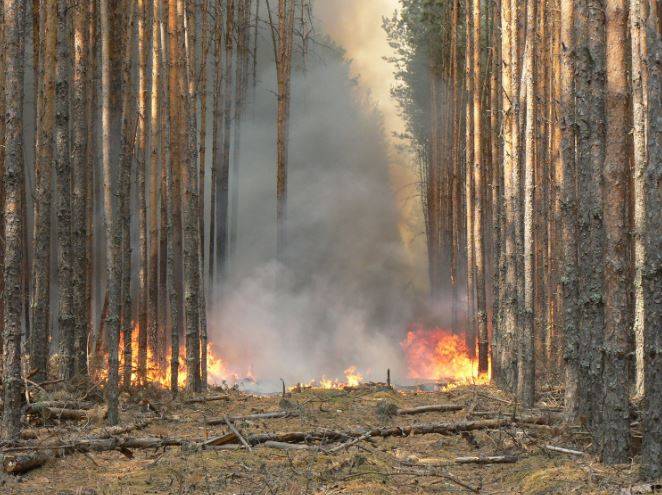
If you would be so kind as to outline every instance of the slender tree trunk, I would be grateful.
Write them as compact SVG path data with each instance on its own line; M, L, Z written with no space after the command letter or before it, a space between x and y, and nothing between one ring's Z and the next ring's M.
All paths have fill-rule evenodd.
M526 4L527 18L526 46L524 56L523 77L525 81L527 94L526 107L525 152L524 175L524 312L520 330L518 361L518 397L523 406L527 408L533 407L535 396L534 317L534 235L534 215L533 211L534 201L535 135L535 94L533 57L536 52L535 39L535 17L536 13L535 0L528 0Z
M564 311L560 316L566 340L565 353L565 416L571 422L576 420L579 411L580 375L579 348L580 335L578 325L579 310L577 302L578 287L577 268L577 209L575 147L574 72L575 50L573 21L575 0L561 0L560 9L560 31L562 51L562 59L560 76L561 80L560 120L559 124L562 132L561 151L562 172L559 187L560 201L562 205L560 218L563 274L562 296L563 300L562 304Z
M474 164L474 127L472 106L473 102L473 89L475 81L473 71L473 36L471 10L472 6L472 0L466 0L465 26L466 40L465 58L466 96L465 109L466 113L465 140L465 195L466 227L467 273L467 304L466 341L469 354L472 358L475 354L476 342L475 280L474 219L474 176L473 172Z
M51 199L51 173L53 153L54 98L55 63L57 6L56 0L43 0L40 9L40 24L46 27L42 38L44 45L40 69L41 73L37 117L39 127L36 140L34 220L33 276L32 321L33 327L30 332L30 368L36 371L32 379L38 383L47 379L50 332L50 287Z
M145 0L136 0L138 26L137 39L138 64L137 71L138 78L137 101L138 117L136 139L136 177L138 216L138 232L137 303L138 312L137 316L138 336L138 356L146 355L147 351L148 334L147 315L149 301L147 289L146 275L147 259L147 241L148 237L147 226L146 177L148 154L146 143L147 133L147 50L148 34L146 22L147 18L147 12ZM132 364L131 359L129 377L125 376L124 384L128 386L131 382Z
M479 372L485 374L488 370L488 353L489 349L488 340L487 320L485 252L483 234L483 205L484 201L483 194L484 187L483 174L484 168L482 150L483 139L482 126L482 112L481 91L482 87L481 50L481 0L473 0L473 76L474 80L473 91L473 123L474 127L473 140L474 149L473 158L474 197L474 251L476 271L476 317L478 338Z
M185 129L186 133L182 142L187 144L185 159L183 161L182 181L183 193L183 218L184 234L183 239L184 293L186 335L187 389L193 392L201 391L200 374L200 336L199 332L200 318L200 253L198 223L197 216L199 209L197 177L198 169L198 148L196 140L196 112L194 84L192 67L193 61L184 48L184 41L187 36L187 31L184 21L184 0L177 0L178 28L182 36L179 37L180 50L185 56L185 70L179 70L180 85L185 90L182 94L182 109L186 109L187 120Z
M517 165L517 144L515 110L513 105L517 92L513 84L515 68L512 46L515 38L512 28L512 17L517 14L512 11L511 0L503 0L501 4L502 60L502 77L503 97L502 101L504 153L503 159L504 195L504 263L506 267L503 282L503 313L502 328L500 332L499 347L495 353L498 360L499 376L496 377L499 385L510 390L515 390L517 381L516 335L518 319L517 315L516 256L515 205L519 192L513 181L514 169Z
M278 48L277 65L278 100L277 121L277 137L276 141L277 151L276 221L277 225L277 256L282 260L287 242L287 179L289 139L290 95L292 59L292 53L295 0L279 0Z
M633 234L634 282L633 286L634 306L633 331L635 342L636 367L635 394L640 397L644 394L644 347L643 343L645 314L644 298L642 280L646 254L644 249L645 221L646 214L644 196L644 186L647 161L646 152L646 95L645 71L646 45L645 32L642 25L642 0L630 0L630 29L632 72L633 143L634 168L633 173Z
M68 80L69 56L69 36L68 13L69 4L68 0L58 0L57 11L58 24L55 80L55 157L57 204L57 238L59 258L58 263L58 286L59 294L58 321L61 338L61 350L62 360L60 374L65 380L69 380L74 374L75 357L74 350L75 339L74 330L75 329L72 308L73 295L72 290L72 254L71 189L71 175L69 121L69 84Z
M216 227L218 222L219 200L219 187L222 159L222 148L223 131L222 119L224 102L222 93L223 83L222 56L222 16L217 4L216 17L216 22L214 30L214 53L215 67L214 90L212 141L212 166L210 194L210 218L209 241L209 258L208 267L210 286L211 288L215 280L216 241Z
M25 43L24 28L25 0L4 0L3 10L4 24L3 34L4 38L5 64L3 68L5 75L4 107L5 133L3 137L4 149L4 174L3 179L5 190L4 214L5 246L4 271L5 289L3 293L4 303L3 366L4 405L3 410L3 440L10 442L19 441L21 425L21 412L23 381L21 375L22 299L22 284L21 269L25 248L23 244L22 197L24 182L22 127L24 62Z
M75 373L82 375L87 374L87 340L89 320L89 306L87 302L88 284L87 274L89 259L86 247L88 231L87 219L88 187L88 168L91 164L87 163L88 127L91 125L86 107L88 94L87 81L88 65L88 22L90 22L87 5L77 4L72 6L73 14L73 59L71 105L72 136L71 143L72 195L71 199L72 221L72 307L74 322L74 333Z
M4 180L5 174L4 159L5 119L5 78L6 74L4 70L0 72L0 117L0 143L4 144L0 148L0 177L4 178L0 186L0 294L4 294L4 270L5 248L5 220L4 216L5 204L5 189ZM4 297L0 297L0 357L3 353L4 315ZM0 46L5 46L4 31L4 4L0 1ZM5 61L4 50L0 52L0 66L4 67ZM3 363L0 358L0 376L3 376ZM39 51L38 47L34 50Z
M161 0L161 12L159 17L160 51L161 69L159 73L162 107L160 114L161 131L160 136L161 165L160 200L159 270L159 316L159 323L156 328L157 334L150 344L149 340L147 345L151 347L157 362L163 365L167 362L167 342L169 337L168 326L174 324L168 321L170 298L167 279L167 255L169 208L167 173L172 154L169 145L170 134L168 130L168 123L170 118L169 87L169 62L168 55L169 51L168 38L166 31L166 23L168 19L168 0Z
M164 131L161 126L160 103L161 81L160 77L161 65L159 38L160 34L159 25L160 19L159 10L160 0L152 0L152 28L151 42L152 60L150 102L150 151L149 190L149 265L147 277L148 286L147 331L144 337L145 342L139 342L137 378L139 383L146 383L147 357L147 347L151 341L152 348L158 336L159 312L162 302L159 296L159 225L158 221L159 205L159 183L160 163L159 148L161 135ZM160 151L165 154L164 150Z
M607 132L606 151L603 178L605 185L603 202L606 235L604 280L605 286L604 383L604 401L602 405L603 442L601 457L606 464L626 463L630 456L630 435L628 371L628 361L629 341L628 337L629 319L628 294L629 286L628 267L628 208L627 199L629 166L628 161L628 73L625 41L628 33L626 0L607 0L606 11L606 58L607 80L606 116Z
M641 473L646 479L653 480L662 478L662 400L662 305L662 217L659 213L662 209L662 102L659 96L662 92L662 8L659 1L647 0L647 15L645 19L647 46L648 85L647 89L648 111L647 125L648 129L647 155L648 163L644 183L646 211L645 252L647 253L642 277L645 313L644 328L644 392L643 437Z

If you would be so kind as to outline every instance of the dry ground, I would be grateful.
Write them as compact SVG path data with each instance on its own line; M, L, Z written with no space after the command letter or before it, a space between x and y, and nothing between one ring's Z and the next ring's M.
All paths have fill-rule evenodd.
M469 434L433 434L380 438L364 440L332 453L315 450L281 450L258 445L250 452L241 447L228 450L207 450L200 447L200 441L230 432L226 425L208 426L205 422L208 418L281 410L284 406L301 414L296 417L235 422L243 436L264 432L343 430L424 423L452 422L482 418L499 413L506 415L519 414L511 399L491 386L462 385L445 391L397 390L364 386L351 390L307 390L291 393L285 400L280 396L258 396L236 391L210 391L208 395L229 393L231 400L187 404L181 399L172 401L166 392L146 391L123 395L122 421L127 424L140 418L155 418L146 428L128 433L132 437L173 437L190 439L191 445L145 450L80 453L49 460L45 465L22 475L0 475L0 493L5 494L318 494L380 494L471 493L471 487L485 494L645 493L636 484L637 464L609 468L598 464L591 455L572 455L546 450L547 444L589 452L589 437L583 429L566 427L553 420L550 425L521 425L475 431ZM25 441L31 443L66 443L76 436L97 435L103 431L100 419L86 422L53 424L35 429L39 438ZM409 416L388 417L378 413L378 404L386 401L404 407L449 403L463 405L465 409L455 412L434 412ZM492 456L505 454L518 456L518 461L510 464L455 464L457 456ZM543 395L539 410L527 412L551 418L559 407L560 392L552 390ZM337 444L322 446L328 450ZM461 486L449 477L466 485Z

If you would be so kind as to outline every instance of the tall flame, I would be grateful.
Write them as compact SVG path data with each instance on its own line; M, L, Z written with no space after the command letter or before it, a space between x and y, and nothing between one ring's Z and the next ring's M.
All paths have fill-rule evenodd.
M463 336L442 328L426 329L413 324L408 331L406 338L401 344L406 356L409 379L435 380L465 381L474 379L480 381L489 381L489 375L479 376L477 360L471 359Z

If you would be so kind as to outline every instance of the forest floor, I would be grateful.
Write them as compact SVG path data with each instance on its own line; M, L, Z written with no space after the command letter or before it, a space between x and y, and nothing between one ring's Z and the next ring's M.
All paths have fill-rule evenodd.
M150 422L117 438L167 438L187 441L180 445L154 448L126 448L59 455L52 449L44 465L19 475L0 474L0 494L269 494L371 494L480 493L489 494L650 493L655 487L637 484L637 464L605 468L590 454L572 454L549 450L550 446L590 452L590 435L581 428L564 426L559 418L562 391L551 389L543 394L536 410L521 412L510 397L489 385L449 386L436 391L391 389L381 385L363 385L354 388L326 390L312 389L272 396L255 395L231 389L215 389L198 398L227 395L230 399L187 403L187 396L172 401L168 393L152 389L122 394L122 425L146 420ZM348 436L329 443L312 436L291 445L255 443L257 433L312 432L337 432L434 423L465 426L442 435L438 433L366 437ZM101 407L90 412L86 421L48 420L44 426L30 427L25 445L72 445L76 439L110 437L103 424ZM282 410L288 410L290 417L229 420L252 445L251 451L242 446L223 418ZM395 410L432 404L454 404L463 407L459 411L401 415ZM490 418L519 418L502 426L483 427ZM476 456L481 464L459 464L457 457ZM509 463L485 463L488 456L505 456ZM223 424L209 425L210 418L218 418ZM233 445L212 446L230 440Z

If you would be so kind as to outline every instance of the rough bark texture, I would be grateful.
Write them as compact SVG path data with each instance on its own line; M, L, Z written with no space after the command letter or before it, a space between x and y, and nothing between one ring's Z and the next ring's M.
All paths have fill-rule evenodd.
M88 10L86 5L77 4L72 6L73 24L73 62L71 96L71 119L72 123L71 150L72 190L71 206L72 212L72 306L74 321L75 347L75 373L83 375L87 373L87 341L90 313L87 298L89 288L87 275L89 260L88 250L86 245L88 236L88 221L87 214L89 193L88 184L88 169L92 164L87 162L88 130L89 122L86 104L88 95L87 74L89 69L88 58Z
M56 0L42 0L39 11L41 16L40 23L45 29L42 39L44 44L40 68L40 85L37 110L38 128L36 146L34 218L34 236L32 282L33 291L32 304L32 325L29 342L30 368L37 371L32 380L38 382L46 380L48 360L48 345L50 337L50 282L51 196L51 174L53 150L54 92L57 5Z
M485 243L483 233L484 212L483 207L484 201L484 169L482 148L483 144L482 121L482 84L481 73L481 0L474 0L473 11L473 56L474 76L473 99L474 150L473 159L474 193L474 254L476 271L475 275L476 295L476 319L478 343L479 373L484 373L488 371L488 340L487 317L486 284L486 266Z
M642 458L642 475L651 480L660 479L662 475L662 388L662 308L662 217L659 213L662 209L662 101L659 97L662 92L662 6L654 0L648 0L648 14L646 19L648 84L648 164L645 177L646 224L645 248L647 253L642 278L645 310L644 333L644 387L645 393L644 408Z
M3 180L0 184L0 294L4 294L4 270L5 248L4 210L5 208L5 186ZM0 177L4 178L5 174L4 161L5 118L5 71L0 71L0 143L4 144L0 148ZM4 315L4 297L0 297L0 357L3 353ZM4 7L3 2L0 2L0 46L4 46ZM5 55L4 50L0 52L0 66L4 66L5 60ZM0 376L2 376L3 365L0 359Z
M19 441L23 382L21 376L22 298L22 286L21 267L25 249L23 242L23 228L21 209L22 191L24 186L22 127L24 55L25 48L24 31L25 0L4 0L3 16L4 15L5 91L3 95L5 112L3 118L5 122L4 149L4 172L5 201L3 205L5 222L5 254L4 273L5 289L3 295L4 300L3 369L4 402L3 406L3 441Z
M535 151L535 98L533 58L536 51L535 42L535 17L536 9L534 0L527 0L526 5L527 17L526 46L524 55L523 78L525 82L527 95L526 102L525 154L524 171L524 208L523 227L524 243L523 250L524 258L523 262L524 286L524 313L519 331L518 346L518 397L523 406L528 408L533 407L535 394L534 317L533 311L534 295L534 220L533 216Z
M628 214L627 209L628 175L629 169L627 135L629 131L628 120L628 70L626 60L626 46L623 40L627 39L627 8L625 0L607 0L606 13L606 90L606 151L603 178L605 186L603 200L604 221L606 233L604 278L605 294L604 372L602 378L604 393L603 401L600 407L602 415L602 459L606 464L624 463L630 458L630 420L628 394L629 308L628 301L629 279L628 258Z
M561 24L562 68L560 75L561 97L560 101L561 153L562 171L559 192L561 203L561 215L562 257L564 270L562 292L564 313L560 317L563 325L566 345L565 352L565 412L568 420L572 421L577 420L580 378L579 345L580 338L578 324L577 287L577 246L576 233L577 229L576 188L575 140L574 83L574 65L575 53L573 20L574 12L574 0L561 0L560 20Z
M75 341L75 329L72 308L73 295L72 290L72 257L71 188L71 166L69 144L69 84L68 80L69 52L70 39L68 18L70 5L68 0L57 0L57 17L58 23L55 79L55 147L57 236L58 254L58 288L59 294L58 317L59 331L61 338L60 350L62 359L60 373L61 377L67 380L73 376L75 365L74 345Z

